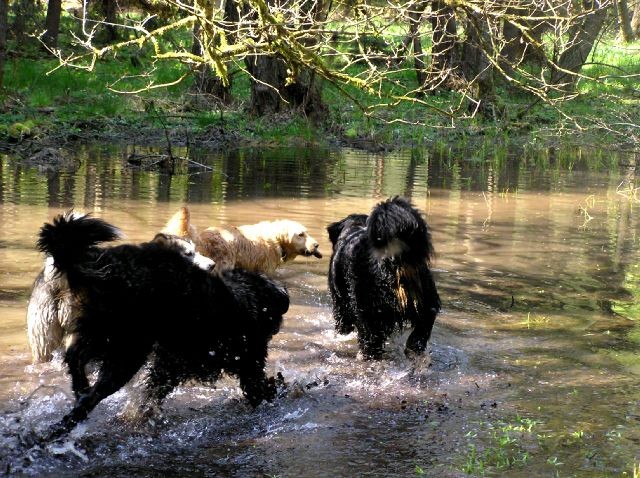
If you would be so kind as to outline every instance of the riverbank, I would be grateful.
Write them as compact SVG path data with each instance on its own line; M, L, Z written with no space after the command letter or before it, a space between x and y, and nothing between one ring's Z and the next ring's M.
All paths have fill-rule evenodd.
M565 145L623 151L637 151L640 143L640 91L635 87L626 88L623 102L618 87L604 81L597 85L584 85L574 100L554 105L537 103L535 98L520 96L505 88L497 88L502 108L499 114L487 119L456 104L454 95L434 97L432 101L441 106L437 111L408 101L380 107L381 98L363 94L355 99L346 97L330 85L324 85L322 97L327 109L322 117L311 119L295 112L282 112L261 116L251 115L249 102L250 94L247 78L237 77L232 89L232 100L222 105L211 96L194 93L189 80L170 87L126 94L114 92L110 87L131 66L121 60L113 59L100 65L91 73L57 67L55 60L17 58L10 59L5 72L5 88L0 107L0 151L29 159L46 148L73 149L77 143L98 142L151 145L167 148L186 146L218 150L241 146L341 146L376 152L408 148L439 147L455 149L474 149L489 156L504 148L544 148ZM156 77L168 76L171 71L157 71Z

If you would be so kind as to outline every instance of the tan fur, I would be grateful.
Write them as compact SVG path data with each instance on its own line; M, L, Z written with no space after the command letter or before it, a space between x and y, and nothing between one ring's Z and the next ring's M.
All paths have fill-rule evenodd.
M219 272L237 267L253 271L271 273L284 263L292 260L299 255L311 255L321 257L316 240L308 234L305 227L294 221L287 220L265 221L252 225L215 227L211 227L199 233L191 223L189 210L183 206L168 222L164 232L190 238L196 245L197 251L215 261L215 270Z
M189 239L195 242L198 235L196 228L191 225L190 216L190 210L186 207L181 207L171 218L167 223L161 232L167 234L171 234L182 238Z
M419 310L419 303L421 300L420 292L422 288L420 277L415 267L405 265L396 272L396 288L395 292L400 306L405 312L410 304L415 310Z

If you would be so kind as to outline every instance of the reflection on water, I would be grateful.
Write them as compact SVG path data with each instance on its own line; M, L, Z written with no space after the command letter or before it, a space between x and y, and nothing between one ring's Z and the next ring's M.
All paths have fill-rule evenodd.
M192 162L179 161L173 176L148 167L152 161L131 165L127 159L153 150L95 148L80 152L74 166L59 172L44 171L5 157L0 162L0 451L0 464L6 472L49 475L163 476L170 473L242 476L409 476L423 471L430 476L455 476L463 471L475 474L608 476L630 471L639 457L640 417L638 297L640 293L637 190L633 159L550 151L545 156L522 154L484 160L443 151L416 151L384 156L333 150L244 150L221 154L190 151ZM215 389L192 384L181 387L168 399L162 416L152 423L133 424L130 412L139 396L138 381L104 401L68 443L24 451L19 438L21 429L43 430L70 408L69 384L59 359L50 364L30 365L24 323L29 287L42 262L33 245L39 226L63 208L89 210L121 227L130 241L148 241L178 207L190 204L195 225L240 224L285 217L304 223L326 253L323 260L298 258L275 274L288 286L293 300L282 331L272 342L269 367L282 372L290 386L285 396L252 412L247 408L234 381L224 378ZM361 362L354 338L333 333L326 278L330 248L324 227L351 212L367 212L376 201L397 194L408 195L427 215L437 252L436 278L445 307L434 331L430 368L424 360L408 360L400 353L402 337L389 343L387 360L380 363Z

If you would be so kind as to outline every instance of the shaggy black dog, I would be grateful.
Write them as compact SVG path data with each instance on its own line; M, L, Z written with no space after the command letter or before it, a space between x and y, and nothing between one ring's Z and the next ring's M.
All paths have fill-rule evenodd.
M53 439L68 432L102 400L123 387L146 362L150 362L146 386L147 397L159 403L175 387L189 378L212 384L225 372L238 378L244 394L253 407L276 396L276 381L267 377L264 371L269 340L279 331L283 314L288 310L289 298L285 289L261 275L239 270L230 271L218 277L195 265L179 241L171 240L102 248L96 245L119 237L119 230L100 219L67 214L56 217L52 224L45 224L41 229L38 244L40 250L53 258L54 267L65 276L78 310L71 343L64 355L76 400L74 407L52 430L48 438ZM97 379L92 386L84 368L91 362L99 363Z
M65 274L60 274L54 266L52 256L46 256L43 268L35 279L27 309L27 336L34 364L51 360L55 351L60 348L66 349L71 339L78 311L74 304L74 298L70 291ZM212 271L215 264L213 260L195 252L195 244L189 240L168 234L158 234L152 242L165 244L171 242L180 247L182 254L204 270Z
M425 349L437 314L440 310L440 301L429 266L433 251L428 226L418 210L403 198L395 197L375 206L369 216L362 214L353 214L328 226L329 237L333 245L329 274L329 287L333 302L333 309L337 331L345 335L357 329L359 347L366 359L377 359L381 357L385 342L395 328L409 323L414 329L407 340L405 352L422 353Z

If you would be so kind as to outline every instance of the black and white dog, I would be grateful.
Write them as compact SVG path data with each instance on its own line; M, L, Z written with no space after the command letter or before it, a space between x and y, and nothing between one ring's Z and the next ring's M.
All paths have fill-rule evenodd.
M420 212L405 199L394 197L375 206L369 215L353 214L337 222L330 224L327 229L333 248L328 279L337 331L343 335L357 330L360 349L366 359L380 359L385 342L394 329L410 324L413 328L405 346L405 352L421 353L425 350L436 317L441 307L439 296L429 266L434 252L428 227Z
M49 440L65 434L86 417L99 402L125 385L145 363L150 362L146 386L147 398L160 403L179 383L191 379L213 384L223 372L239 378L240 386L251 405L256 406L262 401L273 399L276 393L276 380L265 375L268 342L281 326L282 316L289 308L289 298L285 289L262 275L239 270L230 271L219 277L197 266L179 241L154 241L137 245L121 245L109 248L98 247L100 243L115 240L120 234L116 228L100 219L67 213L41 228L38 243L39 249L52 258L55 269L66 278L77 312L71 342L66 351L65 358L76 399L74 407L50 432ZM99 363L96 382L90 385L85 369L90 362Z
M72 338L72 332L78 313L78 309L74 304L74 297L69 288L65 274L60 274L54 266L53 257L46 256L43 267L34 282L27 308L27 336L34 364L52 360L54 352L59 349L66 350ZM196 265L206 270L213 270L215 262L195 251L195 244L188 239L169 234L157 234L152 241L158 244L171 244L179 247L185 257L189 259Z

